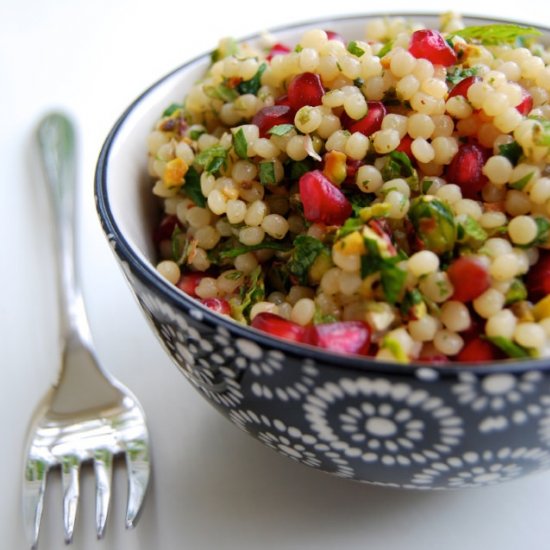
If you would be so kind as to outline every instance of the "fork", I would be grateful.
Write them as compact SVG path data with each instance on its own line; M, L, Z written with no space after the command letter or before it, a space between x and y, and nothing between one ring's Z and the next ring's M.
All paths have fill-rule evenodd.
M79 480L81 463L93 461L96 484L96 505L95 522L98 539L103 537L110 505L113 458L119 454L125 454L128 476L128 497L126 513L126 528L134 528L142 507L150 475L149 436L142 407L134 395L101 367L95 357L83 299L78 280L75 257L76 226L75 222L76 142L74 126L64 114L50 113L40 123L37 130L37 138L52 209L57 247L58 288L61 336L61 365L58 381L49 391L35 411L29 430L23 477L23 513L25 528L33 550L37 547L48 470L60 466L63 492L63 516L65 543L69 544L72 540L79 499Z

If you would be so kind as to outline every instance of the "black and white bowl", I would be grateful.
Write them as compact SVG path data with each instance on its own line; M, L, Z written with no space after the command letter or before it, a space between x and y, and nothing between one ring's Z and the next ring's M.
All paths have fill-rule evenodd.
M98 211L105 233L133 291L158 338L186 378L217 409L239 427L278 452L305 465L348 479L395 487L421 489L458 488L491 485L550 467L550 363L546 361L501 362L489 365L404 366L363 358L342 356L276 339L216 314L165 281L155 270L155 253L151 237L157 213L147 172L146 137L166 106L181 99L192 84L202 76L210 61L208 53L183 65L151 86L124 112L111 131L98 158L95 189ZM274 31L278 41L294 43L306 28L327 28L349 37L361 35L368 16L361 16L308 23ZM410 16L428 24L437 25L436 16ZM485 24L489 21L467 18L468 24Z

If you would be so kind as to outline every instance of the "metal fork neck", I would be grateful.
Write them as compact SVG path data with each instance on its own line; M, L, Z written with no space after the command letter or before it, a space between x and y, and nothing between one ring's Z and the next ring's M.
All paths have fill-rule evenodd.
M54 235L56 242L55 252L58 275L58 292L61 333L64 342L76 339L86 343L92 343L77 271L75 238L76 232L75 206L76 198L76 139L73 127L69 120L61 114L53 114L43 120L38 129L38 138L52 206Z

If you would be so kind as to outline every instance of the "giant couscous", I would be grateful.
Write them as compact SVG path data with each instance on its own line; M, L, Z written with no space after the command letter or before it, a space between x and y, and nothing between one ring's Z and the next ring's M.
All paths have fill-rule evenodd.
M350 41L327 29L308 29L297 44L273 43L267 34L257 48L225 38L214 52L207 74L193 86L181 104L168 105L148 138L149 170L154 180L153 193L163 199L163 215L154 237L159 254L158 272L179 288L221 314L279 337L343 352L402 362L483 361L550 356L550 158L550 52L540 42L540 33L532 28L500 24L465 28L459 16L445 14L437 31L400 18L370 20L363 35Z

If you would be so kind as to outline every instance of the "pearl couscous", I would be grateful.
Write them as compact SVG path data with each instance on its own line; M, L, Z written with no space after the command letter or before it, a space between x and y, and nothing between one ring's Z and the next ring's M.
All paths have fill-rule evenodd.
M550 55L535 29L512 25L464 26L459 15L442 15L439 31L399 18L370 20L363 35L350 41L329 30L307 30L296 44L273 43L267 35L257 48L225 38L215 50L206 76L192 87L181 104L168 105L148 138L149 170L155 181L151 191L163 200L163 216L154 236L159 255L158 271L170 282L216 311L270 334L340 352L366 355L397 362L470 362L550 356Z

